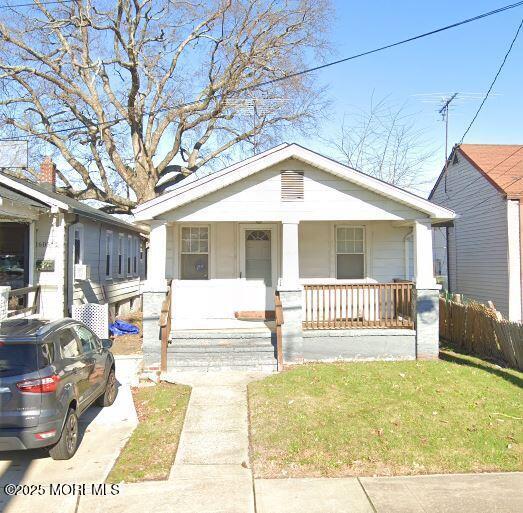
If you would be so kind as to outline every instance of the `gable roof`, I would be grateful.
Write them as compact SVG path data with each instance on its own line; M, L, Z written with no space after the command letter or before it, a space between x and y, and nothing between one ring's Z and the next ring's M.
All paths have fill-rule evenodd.
M16 193L35 200L41 204L53 208L87 217L97 221L103 222L139 232L144 230L139 227L74 199L58 193L36 183L12 177L0 172L0 184L7 189L9 189Z
M168 192L136 207L133 211L137 220L150 220L162 214L226 187L245 178L288 159L296 159L363 187L385 197L392 199L424 213L435 219L450 220L456 216L452 210L439 206L421 197L344 165L338 162L296 144L285 143L227 167L219 171L200 178L189 181L183 180Z
M494 186L497 190L506 195L508 199L519 199L523 198L523 145L472 144L461 144L454 149L449 158L449 163L451 162L455 152L462 156ZM444 169L435 184L429 196L431 198L437 187L444 173Z

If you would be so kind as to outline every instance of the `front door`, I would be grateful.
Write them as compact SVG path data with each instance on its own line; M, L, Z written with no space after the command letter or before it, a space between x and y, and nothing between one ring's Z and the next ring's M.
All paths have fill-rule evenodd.
M276 225L255 225L241 225L240 234L241 249L240 272L241 278L245 280L245 294L250 296L253 307L248 310L274 310L274 295L277 283L277 229Z

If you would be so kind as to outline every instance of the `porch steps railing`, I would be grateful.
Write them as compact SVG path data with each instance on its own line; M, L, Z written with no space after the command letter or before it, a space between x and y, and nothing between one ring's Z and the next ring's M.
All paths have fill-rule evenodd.
M172 280L168 282L168 289L166 295L166 297L163 302L159 320L161 345L161 361L160 368L163 373L167 370L167 349L171 327L172 294Z
M21 316L29 316L39 314L40 292L40 285L39 285L9 290L8 310L7 317ZM20 298L25 298L21 305L19 302Z
M277 292L275 295L275 314L276 336L276 347L277 367L279 371L283 370L283 358L282 335L282 326L284 323L283 313L283 309L280 297Z
M412 313L412 294L413 284L409 282L390 283L334 284L316 284L304 285L304 329L343 329L366 328L399 328L412 329L414 324Z

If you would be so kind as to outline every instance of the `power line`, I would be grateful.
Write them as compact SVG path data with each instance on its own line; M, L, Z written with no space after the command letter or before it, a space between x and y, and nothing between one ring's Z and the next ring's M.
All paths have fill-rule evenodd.
M521 29L523 25L523 19L522 19L513 38L507 51L499 67L497 72L494 77L483 99L470 123L464 133L460 141L460 145L461 144L473 125L478 116L481 111L493 88L508 58L519 35Z
M370 50L356 54L334 61L286 75L260 83L247 86L231 92L228 94L236 94L255 89L314 72L359 58L376 53L442 32L512 9L516 8L523 5L523 0L501 7L497 9L483 13L473 17L405 39ZM113 121L92 123L88 128L84 125L25 135L24 137L35 137L91 128L102 127L108 125L116 124L126 120L126 118L120 117L116 117ZM169 107L165 107L144 113L144 115L151 115L192 105L202 100L195 100L193 101ZM214 98L220 98L224 95L220 94ZM10 139L0 139L6 141Z
M52 0L48 1L44 1L37 4L33 2L32 3L28 3L8 5L4 5L0 6L0 9L12 9L24 7L37 7L41 6L57 4L72 3L76 1L76 0Z

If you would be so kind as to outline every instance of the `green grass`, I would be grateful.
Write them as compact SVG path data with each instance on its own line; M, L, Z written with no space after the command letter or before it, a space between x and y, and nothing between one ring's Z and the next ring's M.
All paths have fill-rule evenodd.
M377 362L314 364L300 366L249 385L249 397L251 440L251 457L256 477L308 476L380 475L523 470L523 373L501 368L472 357L444 350L439 361Z
M166 479L174 461L176 453L190 394L190 387L166 383L154 386L133 389L133 396L140 422L123 449L108 477L108 482L114 483Z

